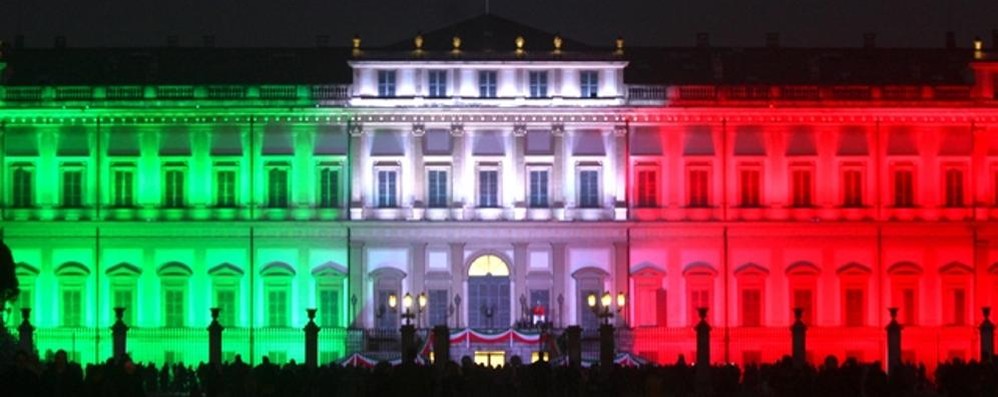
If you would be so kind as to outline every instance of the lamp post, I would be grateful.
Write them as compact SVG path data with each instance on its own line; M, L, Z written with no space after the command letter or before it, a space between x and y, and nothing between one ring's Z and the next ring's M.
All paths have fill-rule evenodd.
M417 312L413 313L413 307L414 299L411 293L406 293L402 300L403 311L400 315L403 320L403 324L400 329L401 337L401 354L403 363L410 363L414 362L416 354L415 337L415 327L412 323L413 319L417 317L417 313L421 313L428 303L428 298L425 293L421 293L416 299L417 308ZM389 306L394 310L398 305L396 294L389 294Z
M612 367L615 354L615 348L614 327L611 321L615 314L620 314L626 304L626 294L620 291L616 296L616 307L613 309L613 297L610 292L604 292L597 302L597 294L590 294L587 298L587 303L589 307L597 317L601 320L601 324L599 328L600 350L600 368L607 370Z

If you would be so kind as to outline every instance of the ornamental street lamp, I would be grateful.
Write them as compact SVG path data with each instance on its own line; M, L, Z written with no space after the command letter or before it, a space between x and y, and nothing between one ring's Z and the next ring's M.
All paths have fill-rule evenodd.
M616 297L616 308L613 308L613 298L609 291L604 293L597 302L597 294L590 294L587 298L587 303L589 307L597 317L601 319L604 325L609 325L611 319L622 311L626 304L626 296L624 292L619 292Z

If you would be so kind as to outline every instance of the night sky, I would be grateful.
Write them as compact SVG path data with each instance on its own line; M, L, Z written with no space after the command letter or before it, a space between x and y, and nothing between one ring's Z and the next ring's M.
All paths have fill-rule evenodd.
M998 0L538 0L490 0L492 13L586 42L609 45L617 35L623 35L630 45L691 46L697 32L709 32L712 46L762 46L766 32L780 32L783 46L861 46L863 32L876 32L878 46L942 47L946 30L956 30L959 46L968 46L976 34L991 46L991 30L998 27ZM352 34L360 33L370 45L393 42L483 13L486 0L34 0L0 0L0 37L11 42L16 34L24 34L27 46L51 46L55 36L66 35L70 47L95 46L163 46L167 36L177 35L182 46L199 46L204 35L215 35L216 46L313 46L316 35L329 35L333 45L347 45Z

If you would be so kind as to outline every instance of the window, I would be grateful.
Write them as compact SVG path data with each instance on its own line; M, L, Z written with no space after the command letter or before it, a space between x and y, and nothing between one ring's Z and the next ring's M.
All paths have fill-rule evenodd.
M25 283L23 279L21 279L21 289L15 302L12 302L12 307L11 318L13 321L9 323L10 326L17 327L23 322L23 318L21 315L20 309L25 308L33 308L33 290L25 287ZM24 276L18 275L19 279Z
M236 172L233 170L217 170L215 175L216 183L216 207L235 207L236 203L236 190L235 186L236 178Z
M185 186L184 176L184 171L180 169L168 169L165 173L164 202L164 206L170 208L179 208L185 206L185 196L184 192Z
M596 208L600 207L599 187L599 171L595 170L581 170L579 173L579 204L581 208Z
M689 316L689 325L696 325L700 320L698 312L698 308L710 308L710 294L708 289L704 287L697 288L692 288L689 293L690 295L688 312Z
M549 191L548 187L549 181L549 171L546 169L534 169L529 171L529 206L533 208L540 208L549 207Z
M497 71L480 71L478 75L479 79L479 96L482 98L497 98Z
M82 291L78 289L64 289L61 293L62 297L61 306L62 327L79 327L83 325L82 318Z
M378 77L378 97L394 97L396 94L396 75L395 71L384 70L380 70L377 75Z
M289 204L289 196L288 177L289 171L287 167L273 167L268 170L267 177L268 189L267 206L273 208L286 208Z
M658 173L653 169L638 170L638 190L637 195L638 203L638 207L647 208L658 206Z
M267 291L267 300L266 304L267 312L267 326L272 327L287 327L289 323L288 298L288 291L282 288L274 288Z
M237 313L236 294L234 289L228 288L224 288L215 290L215 307L220 309L218 320L220 324L226 327L232 327L236 326L236 317Z
M448 291L445 289L430 289L428 295L429 302L428 315L429 326L447 325L448 311Z
M448 172L445 170L428 170L428 206L432 208L444 208L448 206Z
M430 70L428 73L428 84L429 88L428 97L446 97L447 73L445 70Z
M761 302L761 291L758 289L749 289L747 288L742 290L741 298L742 322L742 326L751 327L756 327L761 325L761 313L762 309Z
M951 299L952 313L952 320L949 325L967 325L966 312L967 308L966 291L964 288L955 288L951 290L952 301Z
M397 171L393 170L378 170L377 175L378 180L377 187L377 207L382 208L393 208L398 206Z
M703 208L709 206L709 198L708 194L709 190L708 181L708 171L705 169L692 169L688 171L688 199L689 207L698 208Z
M134 170L125 168L114 168L112 171L112 190L111 205L115 207L130 207L134 206Z
M945 206L953 208L964 206L964 174L962 170L958 169L947 169L945 172Z
M493 169L491 170L479 170L478 188L479 196L478 201L479 207L485 207L489 208L494 207L498 207L499 203L498 184L498 171Z
M11 203L13 207L22 208L34 206L33 176L33 172L32 168L24 166L14 166L12 178L12 192Z
M791 315L794 308L798 308L802 309L802 314L801 319L804 324L809 326L813 326L814 312L815 305L814 304L814 295L811 289L802 288L792 289L792 298L793 300L791 308Z
M339 311L340 305L340 290L332 288L320 288L318 292L318 304L320 325L323 327L340 327L340 315Z
M749 208L755 208L760 206L760 170L753 168L749 168L740 170L740 203L742 207Z
M547 71L529 71L529 96L532 98L544 98L548 96L547 86L548 76Z
M134 319L135 315L134 312L136 308L133 300L134 294L132 289L120 287L113 290L112 303L113 308L121 307L126 309L123 314L122 321L127 325L134 326Z
M847 208L858 208L863 206L863 184L862 171L854 169L850 169L843 172L843 206Z
M899 317L903 325L915 325L917 320L917 314L918 310L917 303L917 298L915 289L910 287L901 287L899 293L899 300L894 303L899 309Z
M78 166L62 170L62 196L61 198L62 206L68 208L77 208L82 207L82 202L83 194L82 190L83 172Z
M183 290L178 288L167 288L164 293L164 322L166 327L183 327L185 324L184 318L185 312L185 295Z
M813 184L812 171L809 169L798 169L793 169L791 174L792 198L791 203L793 207L800 208L804 208L813 206L812 193L813 195Z
M844 309L845 325L849 327L859 327L864 326L865 320L865 300L864 291L860 288L845 288L845 305Z
M580 85L581 97L586 98L596 98L598 95L598 72L594 71L582 71L580 74Z
M910 208L914 206L913 172L913 170L906 168L902 168L894 171L894 206L898 208Z
M339 193L340 182L339 181L339 169L331 166L322 166L319 171L319 195L318 206L321 208L334 208L338 207L340 202Z

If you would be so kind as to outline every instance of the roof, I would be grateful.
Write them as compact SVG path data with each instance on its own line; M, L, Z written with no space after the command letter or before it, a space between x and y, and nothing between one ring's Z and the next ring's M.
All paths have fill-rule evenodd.
M423 51L414 51L413 36L380 48L363 48L360 52L347 48L201 48L179 47L129 48L14 48L5 52L7 67L2 80L5 85L124 85L297 84L351 84L352 75L348 60L500 60L547 61L626 60L625 82L631 84L717 84L721 85L786 84L838 85L845 84L887 85L964 85L973 82L969 64L975 58L971 49L915 48L786 48L668 47L625 47L622 55L607 47L595 47L567 38L563 39L563 51L553 52L553 34L494 15L483 15L424 33ZM515 52L514 41L519 34L525 38L524 52ZM452 51L451 39L460 35L462 43L459 54Z

